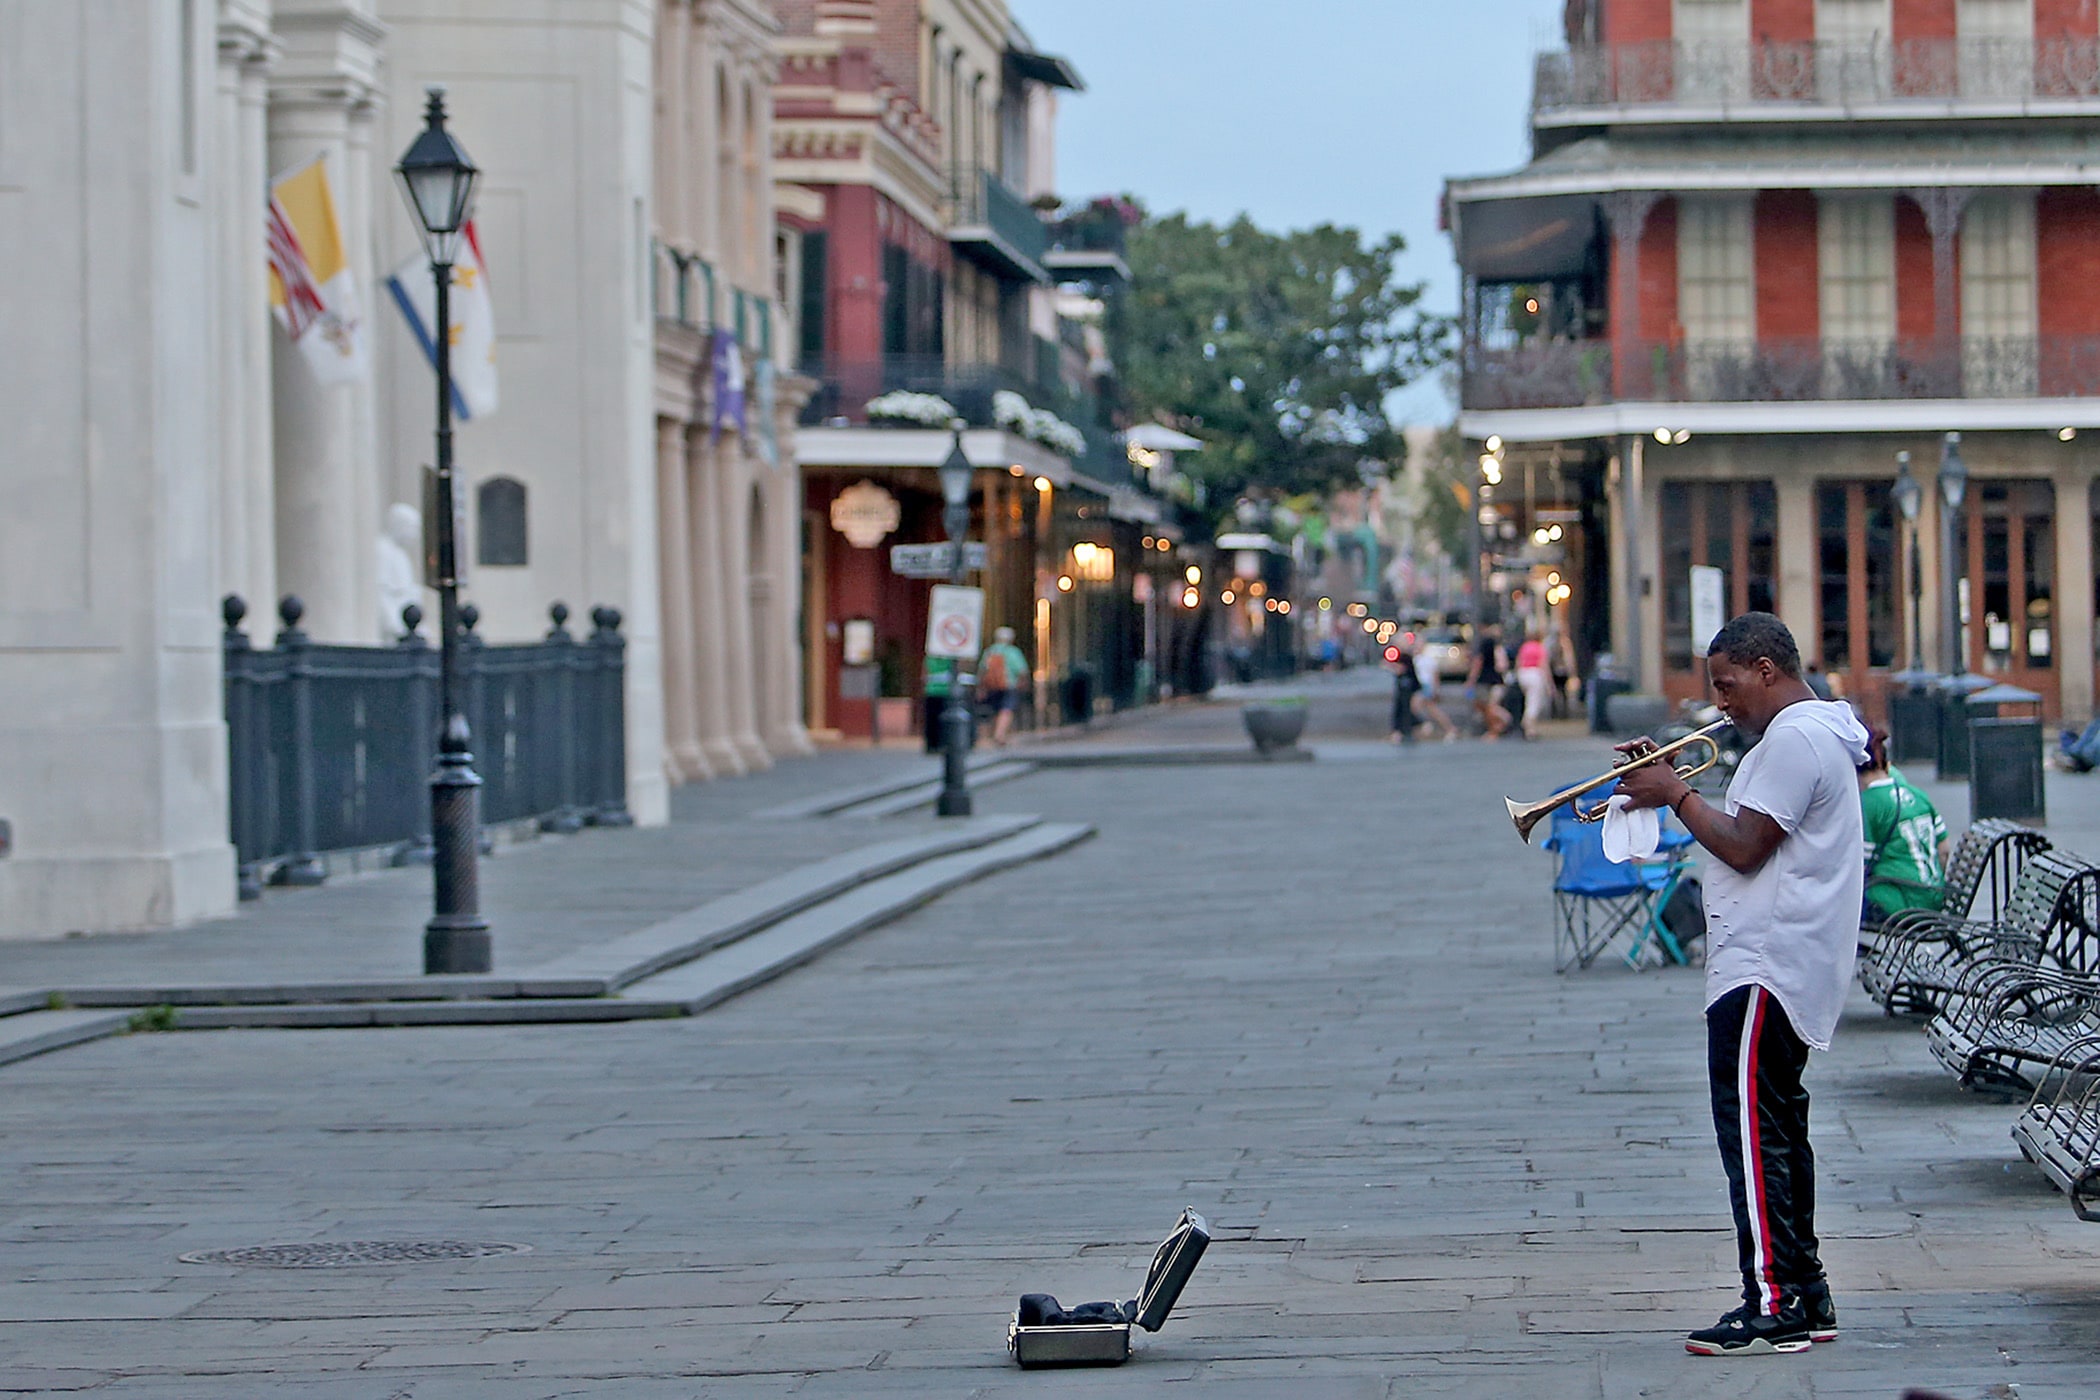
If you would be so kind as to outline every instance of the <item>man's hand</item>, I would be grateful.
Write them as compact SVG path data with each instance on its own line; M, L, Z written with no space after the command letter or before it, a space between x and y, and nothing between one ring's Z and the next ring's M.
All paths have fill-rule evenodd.
M1629 797L1629 806L1634 809L1671 807L1691 790L1667 762L1651 762L1625 771L1619 780L1617 791ZM1628 762L1653 752L1657 746L1646 736L1615 746Z

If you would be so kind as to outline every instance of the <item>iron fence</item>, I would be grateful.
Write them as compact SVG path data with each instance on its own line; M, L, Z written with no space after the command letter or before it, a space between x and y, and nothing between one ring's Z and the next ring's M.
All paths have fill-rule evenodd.
M1991 102L2059 101L2100 96L2100 39L2090 37L1970 38L1775 41L1663 40L1589 46L1539 56L1535 72L1534 110L1541 113L1593 106L1658 104L1715 105L1779 102L1843 106L1910 99Z
M1503 349L1471 348L1465 354L1462 399L1470 410L1571 407L1615 401L1700 402L1787 402L1963 398L1982 399L2090 396L2100 392L2100 337L1965 337L1956 342L1936 340L1852 341L1811 338L1731 342L1637 342L1619 349L1602 340L1538 340Z
M229 813L244 899L258 895L263 884L314 885L325 879L325 852L391 847L395 864L420 863L431 857L429 780L435 766L438 724L439 653L417 634L421 609L403 609L404 635L393 647L316 644L299 627L305 608L295 595L279 602L280 630L270 647L258 649L241 629L248 605L236 594L222 602L225 704L230 756ZM568 608L557 602L546 638L533 644L487 645L472 631L480 618L472 605L461 609L465 713L471 728L485 823L534 820L548 832L631 824L625 805L624 649L617 609L595 608L591 635L579 641L567 631Z

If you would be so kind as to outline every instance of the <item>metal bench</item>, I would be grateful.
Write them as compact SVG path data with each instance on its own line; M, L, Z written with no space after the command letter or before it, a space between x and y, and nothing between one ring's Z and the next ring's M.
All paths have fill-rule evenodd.
M2066 1196L2079 1219L2100 1222L2100 1035L2087 1035L2071 1043L2052 1066L2053 1073L2038 1087L2010 1133L2021 1150Z
M2023 872L2006 920L1990 928L1989 941L1970 936L1951 936L1929 975L1946 979L1929 990L1941 1010L1926 1026L1927 1043L1936 1057L1968 1087L2027 1092L2082 1037L2100 1031L2100 870L2061 851L2035 855ZM2038 924L2032 920L2040 895L2055 886L2047 917Z
M1938 982L1928 969L1946 949L1950 926L1970 923L1995 924L2005 919L2028 858L2050 848L2049 839L2038 831L1998 818L1975 822L1958 841L1948 864L1940 908L1899 910L1875 930L1864 930L1858 977L1871 998L1889 1014L1933 1014L1939 1008L1930 991ZM1922 981L1908 973L1913 962L1920 962Z

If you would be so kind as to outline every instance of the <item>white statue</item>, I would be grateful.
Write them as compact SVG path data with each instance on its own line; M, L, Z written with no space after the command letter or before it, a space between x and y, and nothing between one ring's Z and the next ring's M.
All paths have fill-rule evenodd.
M376 570L380 639L393 644L403 633L402 611L409 604L424 607L418 560L423 547L421 513L413 506L398 502L388 508L385 527L377 543Z

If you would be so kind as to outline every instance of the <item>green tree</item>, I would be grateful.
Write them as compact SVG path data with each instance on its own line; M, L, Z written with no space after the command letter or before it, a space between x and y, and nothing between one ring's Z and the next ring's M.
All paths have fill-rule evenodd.
M1353 485L1365 458L1393 465L1404 459L1404 444L1384 408L1389 395L1444 359L1450 321L1421 310L1422 284L1397 281L1396 264L1406 245L1397 233L1367 246L1357 230L1327 225L1281 234L1263 230L1243 215L1224 228L1178 213L1146 220L1131 232L1128 249L1133 285L1118 303L1118 365L1124 397L1132 414L1177 424L1207 440L1205 453L1186 459L1186 468L1208 484L1214 504L1251 490L1274 496Z

